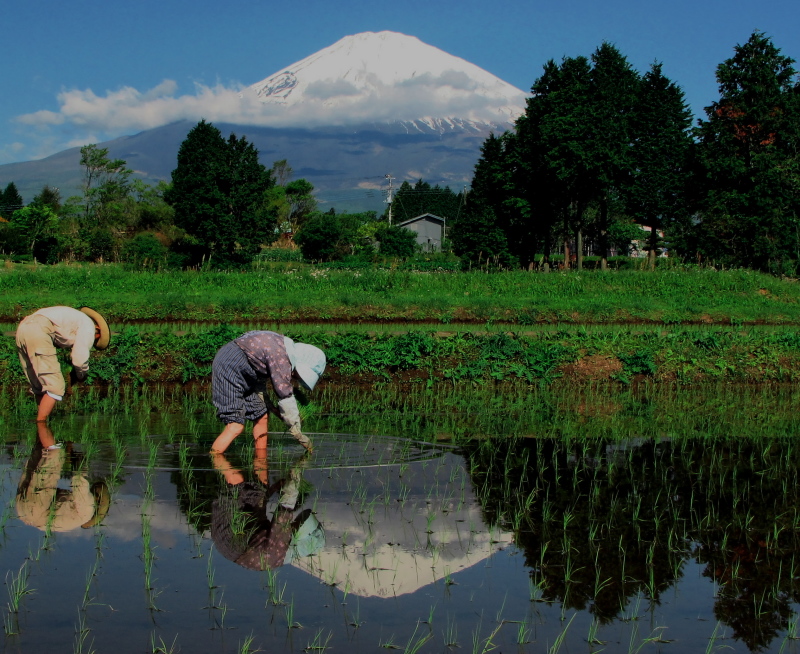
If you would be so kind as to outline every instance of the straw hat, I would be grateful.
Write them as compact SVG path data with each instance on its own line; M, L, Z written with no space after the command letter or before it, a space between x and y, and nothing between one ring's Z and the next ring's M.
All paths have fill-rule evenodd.
M106 349L109 344L111 335L110 330L106 321L99 313L88 307L83 307L79 310L90 317L96 324L100 331L100 335L94 345L95 349L102 350Z

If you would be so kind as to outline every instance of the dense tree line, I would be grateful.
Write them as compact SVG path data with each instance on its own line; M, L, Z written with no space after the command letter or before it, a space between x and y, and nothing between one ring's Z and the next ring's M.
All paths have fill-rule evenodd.
M304 179L289 181L292 171L285 160L276 162L271 171L258 162L258 151L245 139L232 134L226 140L215 126L202 121L191 130L181 146L171 182L151 186L135 178L124 160L108 158L108 150L91 144L80 149L80 163L84 173L80 194L63 201L57 189L47 186L26 206L12 181L0 194L0 251L21 260L32 259L45 263L61 261L120 261L138 266L181 267L204 265L221 268L244 267L265 246L300 226L315 208L312 186Z
M664 75L661 64L653 64L645 74L639 74L615 47L605 42L589 57L566 57L559 63L547 61L513 130L485 140L463 214L453 235L454 248L466 264L489 263L504 267L547 263L550 255L563 249L565 265L580 265L585 251L606 258L612 248L623 251L632 239L645 237L638 225L648 228L646 248L653 259L666 244L674 256L726 265L752 267L778 273L795 273L800 263L799 182L796 153L800 142L800 87L792 59L784 57L765 34L756 32L717 68L720 98L706 109L706 116L694 129L682 89Z
M416 252L415 234L380 220L375 212L343 213L317 211L312 186L306 179L291 179L293 170L286 160L276 161L269 171L258 160L258 150L244 138L232 134L226 139L213 124L201 120L181 143L171 181L154 187L132 177L133 172L124 160L108 158L108 150L91 144L80 149L80 163L84 172L81 193L62 202L58 190L45 186L27 207L12 181L0 194L0 251L21 260L36 260L47 264L59 261L119 261L141 267L206 267L232 269L248 266L263 249L281 239L287 248L299 248L308 260L327 261L353 257L369 261L377 256L408 257ZM417 188L431 189L421 180Z

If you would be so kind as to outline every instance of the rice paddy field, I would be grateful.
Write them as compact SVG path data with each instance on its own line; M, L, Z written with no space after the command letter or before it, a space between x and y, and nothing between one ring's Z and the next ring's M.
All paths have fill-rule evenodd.
M1 652L141 653L194 652L563 652L792 652L800 649L800 413L800 284L743 270L722 271L664 264L657 269L538 273L335 269L266 261L258 270L237 273L132 271L116 266L38 266L7 264L0 271L0 598ZM219 430L208 387L211 360L220 346L250 329L271 329L325 349L329 367L314 393L300 399L304 429L315 441L309 456L272 420L267 456L257 455L244 435L222 456L207 453ZM18 320L40 306L90 305L108 317L113 335L110 349L92 354L88 384L71 387L48 425L36 424L12 338Z
M242 437L222 457L206 454L218 428L205 386L147 384L74 388L46 431L32 421L33 403L17 384L0 392L0 565L5 595L0 602L3 652L408 652L789 652L797 650L800 605L798 391L793 384L574 384L560 378L548 384L494 383L322 385L302 408L305 428L316 442L310 457L273 423L267 457L259 457ZM62 448L44 452L39 444L51 436Z

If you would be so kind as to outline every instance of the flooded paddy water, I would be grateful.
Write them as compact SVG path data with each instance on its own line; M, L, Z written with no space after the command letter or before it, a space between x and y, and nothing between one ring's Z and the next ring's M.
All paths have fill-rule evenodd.
M222 457L206 454L219 429L205 388L124 387L112 392L81 388L51 421L52 436L64 447L42 452L29 398L13 389L0 395L0 572L4 579L2 652L335 652L400 650L406 652L629 652L796 651L798 647L800 500L798 391L789 387L657 387L482 385L385 386L370 389L321 387L302 412L317 449L309 457L280 430L270 434L268 457L259 459L243 436Z

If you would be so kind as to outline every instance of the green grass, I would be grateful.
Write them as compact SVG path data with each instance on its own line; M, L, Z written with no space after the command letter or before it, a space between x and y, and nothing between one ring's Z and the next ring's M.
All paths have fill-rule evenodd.
M273 269L231 273L187 271L179 272L130 271L116 265L71 265L39 266L7 264L0 272L0 320L11 324L39 307L57 304L93 306L115 324L148 321L275 323L319 321L362 322L507 323L525 325L556 323L628 323L649 322L668 325L689 323L742 324L800 324L800 283L745 270L718 271L693 267L663 267L655 271L631 270L538 273L424 272L393 269L335 270L299 264Z

